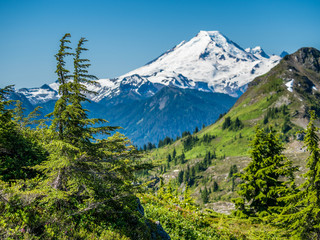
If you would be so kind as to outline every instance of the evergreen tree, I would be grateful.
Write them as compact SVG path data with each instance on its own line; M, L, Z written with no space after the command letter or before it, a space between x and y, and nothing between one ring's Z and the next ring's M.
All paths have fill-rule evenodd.
M280 198L280 201L284 203L285 205L279 217L274 221L285 226L301 239L320 239L320 157L319 138L317 134L319 130L315 125L316 116L314 111L310 112L311 117L307 129L303 132L305 133L304 142L307 150L310 154L307 160L307 167L308 171L302 176L307 180L299 187L299 191L297 191L288 196Z
M170 154L168 154L167 158L167 162L171 162L172 159Z
M234 175L235 174L238 172L237 167L236 165L232 165L230 168L228 176L230 178L232 178Z
M184 180L182 180L186 183L189 183L190 177L190 168L188 164L186 171L184 173Z
M218 183L215 181L213 183L213 192L217 192L219 189Z
M192 167L191 170L191 178L195 178L196 173L195 168L196 167Z
M65 58L66 57L74 54L67 51L71 49L67 44L71 43L70 42L69 38L72 36L67 32L60 41L60 47L59 51L55 56L57 63L57 67L55 72L58 76L59 89L58 92L60 96L58 100L55 105L54 111L47 116L52 117L53 115L53 120L50 128L57 130L59 139L62 140L64 137L64 132L68 120L66 114L66 109L69 103L68 98L70 97L71 85L69 80L71 79L70 71L65 68L66 63Z
M243 123L239 120L238 116L234 122L233 122L232 126L232 130L238 130L242 128L243 128Z
M179 170L178 178L178 182L181 184L183 182L184 176L184 172L182 169L180 172Z
M231 191L234 192L235 186L235 177L233 176L231 180L232 184Z
M81 147L85 146L82 144L88 144L92 139L92 134L99 133L107 134L116 128L105 127L103 128L96 128L90 127L96 124L106 123L106 121L102 119L88 119L87 110L82 107L82 102L91 102L87 99L85 94L97 94L87 89L92 85L98 84L94 80L98 79L94 75L90 75L87 70L90 66L88 59L82 59L81 56L82 52L88 50L82 46L87 41L85 38L81 38L78 43L74 57L74 64L73 81L70 81L69 85L71 86L71 92L67 99L70 104L66 108L66 116L68 120L64 132L65 137L70 143L78 145L81 141ZM59 86L63 86L63 84Z
M297 168L292 167L292 162L287 159L282 153L283 149L283 145L280 143L279 139L274 130L267 133L257 126L255 138L252 142L251 161L248 166L244 170L244 172L239 174L239 175L243 182L240 186L238 193L241 197L233 200L238 210L236 213L241 216L263 216L272 213L275 207L279 206L277 199L282 194L281 190L284 186L288 187L288 182L293 183L293 172L297 170ZM286 178L286 181L281 179Z
M25 127L24 119L31 119L22 117L22 109L16 109L17 116L13 122L13 111L5 109L9 102L4 99L10 88L0 89L0 207L1 237L13 239L23 238L32 239L84 239L88 233L95 239L105 236L105 229L113 223L122 222L124 218L133 220L135 224L140 224L132 214L136 209L137 200L133 193L141 190L144 185L137 182L136 172L146 169L151 165L142 162L140 154L123 135L116 133L105 139L99 139L95 136L100 133L110 135L116 127L96 125L107 121L96 119L89 119L86 111L80 103L86 101L85 94L89 92L86 87L90 85L91 77L87 74L88 61L80 58L80 53L84 50L80 41L74 61L76 69L72 80L65 68L64 57L71 54L67 53L70 34L66 34L61 41L59 53L56 55L60 97L51 116L52 124L50 128L44 125L38 127L34 130ZM28 174L30 170L37 174ZM131 236L138 236L134 232Z
M58 61L57 70L60 85L59 90L61 97L57 102L54 110L52 114L53 118L53 126L48 133L49 137L44 139L46 149L49 154L48 160L34 168L42 173L47 177L41 184L47 196L45 201L56 206L63 204L66 206L74 207L73 211L83 212L82 206L88 211L102 207L106 199L121 198L130 195L134 190L138 188L138 185L132 185L136 178L134 174L136 171L143 168L138 159L140 155L134 146L130 145L129 140L122 135L117 133L106 139L95 139L96 134L110 135L110 132L119 128L115 127L96 125L106 123L104 119L88 119L87 110L83 109L82 102L87 101L85 94L90 92L86 87L95 84L92 80L97 78L92 75L88 74L89 60L80 58L81 52L88 50L82 47L86 40L81 38L77 47L74 59L74 69L73 80L66 81L67 77L64 75L68 72L63 68L64 64L63 57L68 54L63 51L68 47L63 44L70 41L64 38L71 36L66 34L61 41L60 50L56 57ZM71 198L77 201L77 205L70 205ZM62 102L66 104L62 109Z
M185 155L183 152L180 156L181 165L182 164L186 163L185 162Z
M209 195L208 191L206 187L204 187L204 189L201 193L201 198L204 204L208 203L209 199Z
M222 129L226 129L230 127L232 123L232 122L230 117L226 117L224 122L222 126Z
M174 160L176 157L176 152L175 148L174 148L172 156Z

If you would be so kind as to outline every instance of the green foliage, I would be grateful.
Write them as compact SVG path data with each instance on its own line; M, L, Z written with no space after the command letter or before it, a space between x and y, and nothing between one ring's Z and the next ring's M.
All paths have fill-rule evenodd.
M213 183L213 192L217 192L219 190L219 186L217 182L215 180Z
M146 143L148 144L144 144L143 149L145 151L149 151L156 148L155 144L153 144L150 142Z
M163 140L159 140L158 146L159 148L167 145L173 143L174 140L173 139L169 137L165 137Z
M174 148L172 156L174 160L176 157L176 149Z
M244 125L243 124L239 119L238 117L233 121L232 121L230 116L228 116L227 118L226 116L224 123L222 125L222 129L229 129L235 131L242 129Z
M191 135L192 134L188 131L184 131L182 134L182 138L186 137L187 136Z
M60 98L57 102L53 113L49 115L53 119L50 128L43 124L34 129L26 128L35 112L26 118L22 117L22 109L20 104L14 111L5 109L11 102L5 100L5 95L11 91L10 87L0 90L0 178L11 183L0 181L0 238L7 239L78 239L95 238L112 239L111 235L123 239L150 239L151 229L138 211L135 193L142 191L145 185L138 183L136 172L150 168L150 164L142 162L140 153L132 146L127 138L117 132L106 139L96 139L97 134L109 135L118 127L102 126L106 121L102 119L88 119L87 110L82 108L82 103L87 100L85 94L92 93L85 88L93 83L94 76L88 74L89 60L80 58L81 52L86 50L83 46L85 39L81 38L74 54L66 52L70 48L65 45L69 42L70 33L62 38L59 52L56 56ZM74 73L71 78L67 69L65 59L69 54L74 56ZM13 111L16 115L13 121Z
M292 162L287 159L282 153L283 149L283 145L280 143L279 139L274 130L267 133L257 126L255 138L252 142L251 161L247 167L239 175L243 183L239 185L240 189L238 193L241 197L234 200L237 210L236 214L240 216L265 216L274 212L279 205L278 198L287 192L282 190L291 187L294 179L293 174L298 168L292 167Z
M238 172L237 165L233 164L235 165L230 166L230 168L228 176L230 178L232 178L234 175L235 174Z
M206 143L210 143L211 141L211 140L215 139L215 135L205 134L204 134L201 140L202 142Z
M184 150L187 151L191 149L199 140L197 136L189 135L187 135L185 139L183 141Z
M259 239L288 239L288 236L285 231L273 227L266 224L252 224L249 220L243 219L233 218L223 214L219 214L207 209L199 211L194 208L190 210L180 204L176 204L162 200L155 196L150 194L145 194L141 196L143 204L145 208L146 215L151 218L160 222L164 229L170 236L172 240L213 240L224 239L250 239L254 240Z
M180 184L183 182L184 176L184 172L183 170L179 171L178 178L179 185Z
M201 193L201 198L204 204L208 203L209 199L209 193L206 187L204 187L204 191L203 189Z
M231 117L227 116L229 117L226 117L223 123L222 128L223 129L228 129L231 125L232 124Z
M17 115L19 111L8 110L7 107L13 102L6 100L7 95L12 91L12 87L8 86L3 89L0 89L0 179L4 181L10 181L18 179L25 179L35 177L37 173L35 170L28 168L40 163L46 159L46 153L44 150L36 140L36 134L28 128L23 127L22 121L23 117ZM20 106L20 114L21 112L21 106L18 102L17 106ZM16 115L15 121L12 119ZM27 119L32 118L29 115Z
M296 191L287 196L280 198L280 201L286 204L281 213L275 221L282 226L286 226L292 233L292 234L297 236L301 239L320 239L320 157L319 138L317 134L319 130L315 125L316 117L315 112L311 110L310 114L311 118L306 130L302 132L305 132L304 142L307 149L310 154L307 160L307 165L308 171L302 176L306 179L303 184L299 186L299 191Z

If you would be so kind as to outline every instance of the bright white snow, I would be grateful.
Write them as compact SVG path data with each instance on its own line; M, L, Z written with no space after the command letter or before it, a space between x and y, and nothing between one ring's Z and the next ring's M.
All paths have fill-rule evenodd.
M285 84L287 87L288 91L293 92L293 85L294 79L291 80Z
M259 55L256 56L250 52L247 52L219 32L217 31L200 31L199 34L187 42L183 42L151 63L119 77L120 82L123 77L135 74L143 76L153 83L160 83L166 85L172 84L181 87L189 87L195 86L195 82L203 82L208 84L212 91L217 92L223 92L232 95L236 95L237 90L251 81L256 77L265 73L278 63L281 58L277 56L272 56L269 58L264 58ZM178 81L181 85L174 82L180 74L189 79L190 86L183 85ZM262 50L261 47L255 47L253 52L260 54Z
M120 94L124 85L139 95L142 86L144 96L152 96L157 90L152 88L152 84L173 85L183 88L190 88L205 91L219 92L226 93L232 96L239 96L246 88L247 84L253 80L254 78L267 72L279 62L281 58L275 55L269 56L265 54L261 47L250 48L245 50L217 31L200 31L196 36L189 41L183 41L172 49L168 51L153 61L146 65L121 76L115 79L98 79L98 86L88 86L89 90L95 91L99 94L87 96L93 101L98 102L104 98L111 98ZM49 100L58 98L58 85L56 82L49 85L50 89L35 88L24 91L18 90L34 103L38 102L44 102Z

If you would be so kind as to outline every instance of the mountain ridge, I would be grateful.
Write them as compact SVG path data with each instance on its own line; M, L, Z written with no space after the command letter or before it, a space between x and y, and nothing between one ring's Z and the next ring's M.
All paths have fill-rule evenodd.
M219 187L218 191L212 191L209 195L210 202L204 206L220 212L230 212L233 205L229 203L231 198L237 197L236 186L240 182L229 177L231 167L236 168L239 173L250 161L249 155L250 145L255 134L255 129L257 125L268 131L272 128L277 132L285 147L284 153L295 165L299 166L299 173L305 173L305 161L307 153L302 142L304 135L296 133L306 128L309 118L309 110L315 110L320 117L320 51L313 48L302 48L294 53L283 58L280 63L265 74L258 77L250 83L247 90L237 101L234 105L223 117L213 124L202 129L198 132L180 139L169 145L150 151L149 158L162 163L162 170L159 177L168 180L177 178L182 172L195 175L189 181L192 187L194 197L198 198L198 203L202 203L201 196L201 189L213 189L215 182ZM200 164L204 167L195 174L192 169ZM228 127L237 121L241 123L238 128ZM179 189L183 189L186 185L184 177ZM297 183L300 184L304 179L297 175ZM213 156L209 165L206 161L209 155ZM173 152L177 159L167 158L170 154L172 158ZM157 172L151 174L159 174L159 169ZM292 81L292 85L287 84ZM167 159L172 159L169 163ZM183 161L180 160L183 155Z
M188 41L183 41L153 60L141 67L116 78L112 79L98 79L98 87L88 86L89 89L98 93L98 95L89 95L88 98L93 101L98 102L106 98L110 98L124 94L129 91L134 92L137 97L142 99L152 96L164 86L170 85L182 88L196 89L200 91L208 91L225 93L235 97L240 96L245 90L247 84L257 76L266 72L272 67L278 63L281 58L275 55L269 56L259 47L245 50L233 41L217 31L200 31L197 35ZM17 94L22 94L29 100L31 104L38 104L46 101L58 99L58 85L55 81L54 83L44 85L39 88L24 88L17 90Z

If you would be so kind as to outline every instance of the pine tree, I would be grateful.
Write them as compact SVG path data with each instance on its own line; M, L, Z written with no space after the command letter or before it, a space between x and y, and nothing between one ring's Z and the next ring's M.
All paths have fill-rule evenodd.
M184 180L182 180L186 183L188 183L190 179L190 168L188 164L187 169L184 173Z
M184 172L183 170L179 171L178 178L179 185L180 184L183 182L184 176Z
M133 194L146 186L137 182L136 172L149 168L140 158L140 154L127 138L117 132L105 139L96 139L96 134L110 135L116 127L96 125L98 123L106 123L104 120L89 119L86 111L81 104L86 101L85 94L89 92L86 87L91 84L86 81L90 78L85 69L89 66L86 60L82 61L79 54L75 56L75 63L78 63L78 69L74 71L73 79L70 78L69 73L65 68L64 56L70 55L67 53L70 34L66 34L61 41L59 53L56 55L60 97L51 116L52 120L51 128L44 125L39 126L34 130L27 128L24 119L29 119L37 113L24 118L21 106L15 110L17 116L12 120L14 112L5 108L10 102L5 99L5 95L9 92L10 88L0 89L0 207L1 211L0 222L6 224L1 226L1 236L5 238L56 239L84 239L88 233L95 238L100 238L111 223L116 219L131 218L132 211L136 212L137 199ZM81 43L77 49L83 51ZM29 170L37 174L29 174Z
M217 192L219 189L218 183L215 181L214 180L213 187L213 192Z
M319 128L315 126L316 116L314 111L310 111L311 118L306 130L303 132L305 133L304 142L310 155L307 159L307 167L308 171L302 176L307 180L299 187L299 191L297 191L288 196L280 198L280 201L286 205L279 216L275 221L277 223L285 226L301 239L320 239L320 157L319 138L317 134Z
M41 187L47 196L44 201L55 206L61 206L61 204L68 206L68 202L74 199L77 203L74 207L73 211L79 210L75 215L82 212L97 209L105 204L105 202L115 198L120 199L130 196L135 189L140 188L139 185L133 185L136 178L134 174L138 170L144 168L143 164L139 163L139 152L130 144L129 140L122 135L117 133L106 139L99 139L95 138L96 134L110 135L110 132L119 128L99 125L107 122L102 119L89 119L86 110L82 107L82 103L87 101L85 94L93 92L88 91L87 87L95 83L91 80L97 78L92 75L88 74L89 60L80 57L82 51L87 51L82 45L87 41L83 38L81 38L77 47L74 59L74 69L73 80L66 81L67 76L65 75L68 71L63 68L64 64L63 57L68 54L64 52L67 48L64 44L71 41L64 39L70 35L66 34L61 41L60 50L56 57L58 61L57 70L60 85L59 90L61 97L57 102L54 110L52 114L53 118L52 126L48 132L48 137L44 139L46 149L49 154L48 160L34 168L42 172L47 178L42 182Z
M181 165L182 164L186 163L185 162L185 155L183 152L180 156Z
M168 154L167 158L167 162L171 162L172 159L170 154Z
M238 193L241 197L233 200L238 210L236 213L241 216L264 216L273 212L275 207L279 206L278 200L281 190L284 186L288 187L293 181L293 172L297 170L297 168L292 167L292 162L287 159L282 153L283 149L283 145L280 143L279 139L274 130L267 133L257 126L255 138L252 142L251 161L247 167L239 175L243 182L243 183L239 185L240 189ZM282 178L286 178L286 180L282 180Z
M66 62L64 58L73 54L67 51L72 48L66 45L70 43L69 37L70 39L71 35L67 32L60 41L60 47L59 51L55 56L57 63L57 67L55 72L58 76L59 89L58 92L60 96L58 100L55 105L54 111L47 116L51 117L54 116L51 126L52 129L56 129L58 132L58 136L61 141L64 137L64 131L66 127L67 122L66 109L68 105L68 97L70 97L71 86L69 81L71 78L70 71L65 68Z
M172 158L175 159L176 157L176 152L175 147L173 151Z
M236 165L232 165L230 168L228 176L230 178L232 178L234 175L235 174L238 172L237 167Z
M206 187L204 187L204 189L201 193L201 198L204 204L208 203L209 199L209 195L208 191Z
M232 123L231 118L230 117L226 117L224 123L223 121L222 129L226 129L230 127Z

